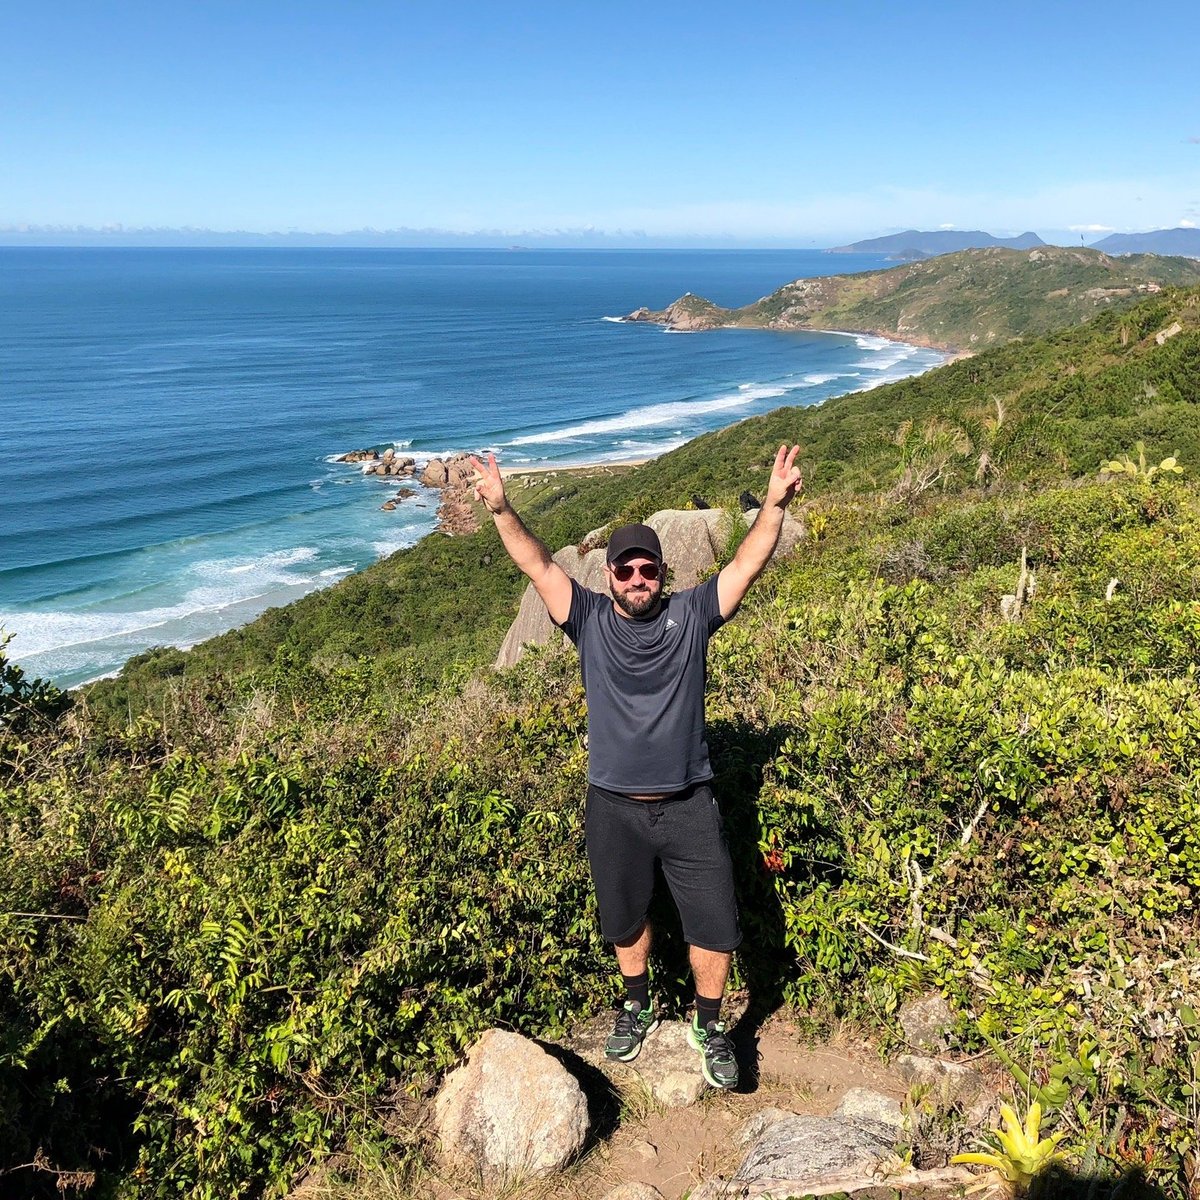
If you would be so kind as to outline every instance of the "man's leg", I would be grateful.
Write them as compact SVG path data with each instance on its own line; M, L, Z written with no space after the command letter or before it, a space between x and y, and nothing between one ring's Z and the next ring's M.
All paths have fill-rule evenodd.
M637 977L647 974L649 955L652 943L652 931L650 923L646 921L639 932L628 938L613 944L621 973L624 978Z
M697 1012L688 1033L689 1043L700 1052L704 1077L713 1086L728 1089L738 1086L737 1064L719 1012L734 949L741 941L731 863L719 809L708 786L699 786L691 797L666 806L672 826L669 844L662 856L663 870L681 916L695 983Z
M645 810L639 803L619 798L589 786L585 819L586 847L596 890L603 936L613 944L627 996L604 1049L607 1057L628 1062L639 1054L643 1040L658 1024L649 995L648 960L653 935L646 916L654 886L654 852L644 837Z
M732 960L732 952L714 951L691 945L689 952L697 996L714 999L719 1003L723 996Z
M723 1089L737 1088L738 1080L737 1062L719 1014L732 957L730 952L709 950L696 946L689 946L695 987L695 1015L688 1032L688 1043L701 1054L703 1076L710 1085Z

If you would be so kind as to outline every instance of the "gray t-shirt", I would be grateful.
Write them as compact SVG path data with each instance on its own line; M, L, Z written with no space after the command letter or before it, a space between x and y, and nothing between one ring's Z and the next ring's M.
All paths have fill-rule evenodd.
M722 624L715 576L700 585L665 597L653 618L631 619L616 614L611 597L585 588L573 580L570 613L561 628L578 648L588 706L589 782L599 787L626 794L672 793L713 777L704 730L704 700L707 646L711 636Z

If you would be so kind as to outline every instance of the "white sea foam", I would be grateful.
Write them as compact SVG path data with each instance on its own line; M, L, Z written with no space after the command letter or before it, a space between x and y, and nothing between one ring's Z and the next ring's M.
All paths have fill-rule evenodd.
M709 414L749 407L757 401L776 398L813 385L806 377L771 383L744 383L737 385L737 390L711 399L668 402L628 410L618 416L587 421L557 430L551 430L520 436L507 443L508 447L548 444L571 444L583 439L628 431L686 424Z
M604 322L613 323L626 323L625 318L620 316L603 316L599 319Z
M234 559L197 560L192 569L201 573L226 574L242 574L254 571L267 574L275 573L283 568L316 559L320 553L316 548L306 546L271 552L242 561Z
M874 335L852 334L859 349L878 351L902 344L886 338Z
M887 370L902 362L906 362L916 357L920 352L918 348L901 344L891 343L872 352L871 356L855 363L858 368L879 371Z
M394 537L384 540L376 540L371 543L372 548L378 557L383 558L400 550L410 547L425 534L429 532L431 527L427 524L411 524L401 528Z
M14 633L13 650L20 658L147 633L173 623L255 601L280 590L309 589L320 576L309 572L288 570L318 559L318 550L305 546L270 552L256 558L218 558L193 562L180 581L187 589L176 602L128 610L101 608L59 611L20 611L0 612L0 624ZM350 567L335 569L348 572Z

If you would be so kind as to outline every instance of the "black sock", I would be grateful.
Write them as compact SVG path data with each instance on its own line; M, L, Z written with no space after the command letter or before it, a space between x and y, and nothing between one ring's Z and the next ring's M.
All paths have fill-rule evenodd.
M703 997L697 993L695 996L696 1020L698 1027L705 1030L709 1024L719 1021L721 1002L721 997L711 999Z
M648 1009L650 1004L649 981L648 971L636 976L622 975L622 979L627 995L628 1000L639 1005L641 1010Z

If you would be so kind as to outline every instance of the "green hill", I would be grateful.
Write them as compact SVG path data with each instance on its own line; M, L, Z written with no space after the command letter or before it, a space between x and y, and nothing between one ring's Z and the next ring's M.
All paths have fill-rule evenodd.
M1089 320L1103 309L1127 307L1167 286L1200 284L1200 264L1191 259L1133 255L1117 259L1095 250L1044 246L1026 251L994 248L962 251L887 270L794 281L745 308L724 309L690 293L663 310L639 309L628 320L660 323L675 329L697 330L721 327L839 330L870 333L953 350L976 350Z
M983 231L949 230L923 231L911 229L900 233L862 240L848 245L831 248L828 253L862 253L885 254L907 259L924 258L969 249L998 247L1020 250L1026 250L1047 245L1037 234L1030 232L1012 238L998 238Z
M532 527L557 546L611 519L640 516L699 492L720 503L755 485L784 437L804 444L807 539L765 578L711 648L709 722L748 936L736 967L759 1012L784 1003L816 1027L847 1019L898 1047L892 1014L905 997L936 988L956 1012L953 1054L997 1053L1024 1075L1103 1197L1131 1163L1170 1200L1188 1197L1200 947L1193 909L1200 882L1200 607L1200 490L1200 290L1171 290L1039 340L1015 342L885 388L746 421L621 476L553 476L515 492ZM550 1036L612 996L613 966L596 926L582 848L583 702L573 655L541 651L503 674L486 670L521 589L489 529L465 538L431 538L358 576L191 652L153 652L72 703L0 661L0 1151L5 1161L97 1175L97 1196L231 1198L282 1194L300 1167L333 1151L420 1161L420 1097L483 1027L496 1023ZM654 975L668 1005L682 1001L685 962L666 919ZM6 1180L24 1195L53 1194L56 1176L27 1169ZM1101 463L1123 454L1131 468L1100 474ZM1184 474L1156 467L1177 450Z

